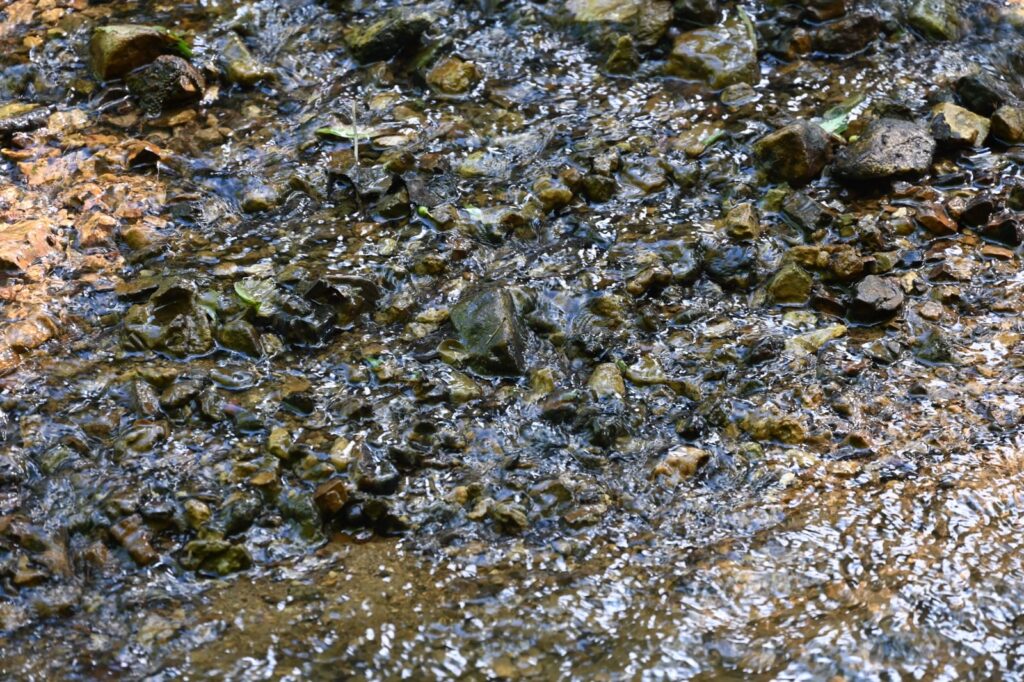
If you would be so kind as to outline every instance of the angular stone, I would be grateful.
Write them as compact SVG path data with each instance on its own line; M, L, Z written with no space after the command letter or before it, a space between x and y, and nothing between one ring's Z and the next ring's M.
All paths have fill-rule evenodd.
M951 147L960 146L982 146L989 133L990 123L988 119L972 112L963 107L948 102L937 105L932 112L931 127L932 135L938 143Z
M386 60L419 43L421 35L430 27L434 20L431 14L398 9L390 12L382 18L366 26L350 28L345 35L345 40L353 56L361 63Z
M180 57L169 55L161 55L145 67L128 75L127 84L130 91L139 98L141 108L148 114L157 114L165 109L198 101L202 98L206 85L205 78L199 70Z
M768 286L768 292L773 302L781 304L805 304L810 297L813 280L812 276L798 265L791 263L783 266L774 276Z
M732 207L725 217L724 224L726 233L732 238L738 241L750 241L755 240L760 236L761 228L760 221L755 208L751 202L745 202Z
M793 185L803 185L816 178L828 162L831 154L831 143L829 134L817 124L801 120L788 125L761 138L754 145L753 149L757 163L774 182L788 182Z
M138 25L112 25L96 28L93 33L90 44L90 52L93 71L99 79L106 80L122 77L132 70L148 64L161 55L174 54L178 51L179 42L162 27Z
M892 279L887 279L874 275L870 275L858 284L850 308L850 317L859 321L872 323L884 321L893 317L898 313L904 302L904 294L898 283Z
M521 374L526 368L525 350L526 344L526 334L511 295L507 289L498 285L486 285L467 290L450 312L450 319L470 357L470 362L477 370L499 374Z
M955 85L955 91L959 102L968 109L983 116L990 116L997 109L1005 104L1014 104L1016 99L1006 84L987 72L979 72L974 74L965 75L958 79Z
M991 132L993 136L1004 143L1013 144L1024 142L1024 107L1003 105L992 114L991 123Z
M877 180L909 175L919 175L927 172L930 168L936 145L928 131L918 124L896 119L880 119L872 122L857 141L842 149L837 156L835 170L839 176L852 180Z
M733 18L717 26L693 30L682 34L677 38L666 67L667 73L686 79L703 81L715 90L739 83L753 84L757 81L759 70L755 45L745 23L739 19Z

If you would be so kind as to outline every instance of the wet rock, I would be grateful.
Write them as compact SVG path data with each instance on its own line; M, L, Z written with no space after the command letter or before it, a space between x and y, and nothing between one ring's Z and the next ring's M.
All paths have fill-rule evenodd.
M618 38L612 51L605 62L604 68L609 74L623 75L632 73L640 66L641 58L637 50L632 37L628 35L623 35Z
M332 517L340 512L348 501L350 493L348 485L343 479L334 478L324 482L317 487L313 494L313 500L317 508L326 519Z
M559 179L547 177L538 179L533 186L533 190L535 194L540 201L545 211L554 211L565 207L573 200L573 192Z
M473 288L465 292L451 311L450 317L464 347L469 354L470 362L479 371L501 374L521 374L526 368L525 350L526 346L525 330L509 290L498 285L486 285Z
M254 357L259 357L262 353L262 347L260 341L260 334L252 324L243 319L234 319L221 326L218 332L218 341L226 348Z
M832 214L822 205L804 192L793 192L786 196L781 205L783 218L792 224L809 233L825 228L832 222Z
M1024 240L1024 217L1020 212L1005 210L992 215L984 226L979 229L980 234L986 239L1014 246L1020 245Z
M1016 99L1006 84L987 72L979 72L960 77L955 84L955 89L958 101L966 108L982 116L991 116L995 110L1006 104L1014 104Z
M932 135L939 144L951 147L964 146L981 146L988 136L990 124L989 120L957 105L948 102L937 105L932 111L931 128Z
M111 25L97 28L93 32L90 43L91 64L93 71L100 80L106 80L123 77L128 73L155 60L158 56L178 53L180 49L178 40L165 29L154 26L132 25Z
M0 139L10 136L12 133L30 131L46 125L50 112L48 108L32 103L14 102L0 105Z
M481 78L480 70L474 63L465 61L455 56L451 56L444 59L431 68L426 77L427 83L440 93L447 95L460 95L469 91Z
M933 234L940 236L946 236L954 234L958 231L958 227L956 223L948 214L946 210L941 204L935 203L929 203L917 209L915 217L918 223L928 231Z
M830 341L844 337L848 331L846 326L841 324L834 324L797 335L785 340L785 350L798 356L816 353Z
M387 60L418 44L422 35L434 22L433 16L427 13L406 9L394 9L382 18L365 26L350 28L345 34L345 40L353 56L360 62L369 62Z
M617 189L617 184L614 178L604 175L596 173L590 173L583 178L582 185L582 191L584 195L588 200L599 203L607 202L614 196Z
M240 37L234 33L230 33L225 40L221 49L220 59L224 75L228 82L243 86L252 86L264 80L271 80L275 75L273 69L256 60Z
M133 560L141 566L147 566L157 561L160 557L150 544L149 530L145 527L141 516L136 514L119 521L110 528L110 533L113 538L126 549Z
M673 280L673 274L671 270L661 265L657 265L644 269L628 282L626 288L627 292L634 296L639 297L645 294L655 294L659 292Z
M959 39L963 30L960 16L959 0L916 0L910 9L907 16L908 23L929 39L950 41Z
M161 394L159 399L160 405L163 409L168 410L178 409L186 405L198 396L202 388L202 382L195 380L182 380L174 383L166 388Z
M1016 144L1024 142L1024 107L1003 105L992 114L991 123L991 132L994 137L1007 144Z
M771 298L775 303L786 304L804 304L809 300L813 283L813 277L799 266L791 263L783 266L774 276L768 285L768 292Z
M126 79L129 90L139 99L141 108L148 114L157 114L166 109L197 102L202 98L206 85L205 79L201 72L181 57L170 55L163 55L155 59L152 63L128 75Z
M909 175L925 174L930 168L936 145L928 131L918 124L896 119L879 119L872 122L859 139L841 150L837 156L835 168L838 175L851 180L877 180Z
M862 10L847 14L818 28L814 33L812 41L813 49L820 52L835 54L850 54L861 51L874 41L880 34L882 24L876 13L869 10Z
M753 204L749 202L744 202L733 207L725 216L724 225L726 233L736 241L754 241L760 236L761 228L759 217Z
M212 538L192 541L185 545L183 555L179 560L182 566L188 570L194 570L204 575L223 576L250 568L253 564L252 556L244 546L233 544L227 540Z
M749 247L737 245L716 245L706 251L704 261L704 269L711 280L728 289L738 289L745 290L750 288L757 282L756 270L757 259L754 250Z
M615 32L626 32L642 47L652 47L659 42L667 30L672 19L672 4L667 0L568 0L566 7L573 15L573 19L590 32L602 43L605 35Z
M950 340L938 326L928 324L916 335L911 344L915 357L928 363L942 363L951 361L953 357L953 347Z
M816 21L826 21L837 18L846 13L847 9L847 5L845 0L808 0L803 3L806 13L809 18Z
M863 322L870 323L885 321L893 317L898 313L904 302L904 294L898 283L892 279L888 279L873 275L869 275L857 285L850 307L850 318Z
M692 478L710 459L710 453L706 450L689 446L677 446L668 452L663 460L656 465L652 471L652 478L667 478L671 482L680 482Z
M677 38L666 66L667 73L686 79L703 81L714 89L720 89L739 83L755 84L758 77L758 63L754 41L746 23L736 17L718 26L693 30L682 34Z
M676 21L685 25L707 26L715 23L721 15L721 5L719 0L674 0L673 6Z
M364 443L358 447L358 451L350 466L351 477L357 488L361 491L379 495L391 495L397 491L401 477L395 466L387 456L376 447L372 447Z
M756 142L753 149L759 167L775 182L787 182L793 185L803 185L816 178L828 163L831 153L831 142L829 134L819 125L805 121L797 121L769 134Z
M125 344L136 349L161 350L180 357L203 354L213 347L213 336L209 313L197 303L195 287L190 283L184 281L164 283L159 290L153 294L147 304L133 306L127 311L124 321Z
M622 374L618 366L614 363L604 363L596 366L588 381L587 385L597 398L612 396L621 398L625 396L626 389Z

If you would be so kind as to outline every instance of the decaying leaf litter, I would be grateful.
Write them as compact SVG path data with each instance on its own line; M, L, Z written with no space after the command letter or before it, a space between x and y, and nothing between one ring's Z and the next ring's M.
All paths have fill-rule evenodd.
M0 10L0 578L3 673L16 677L472 677L797 676L874 679L883 674L1012 678L1019 673L1020 291L1023 16L1014 4L944 0L802 3L629 0L391 3L233 1L204 4L15 0Z

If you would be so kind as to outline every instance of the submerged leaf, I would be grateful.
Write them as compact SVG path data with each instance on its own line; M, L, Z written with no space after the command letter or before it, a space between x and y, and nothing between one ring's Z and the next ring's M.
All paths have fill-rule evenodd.
M239 298L247 305L253 307L259 316L268 316L273 314L276 310L275 306L276 290L274 283L268 279L261 279L253 277L248 277L234 284L234 289Z
M365 139L371 139L383 135L386 131L380 128L374 127L340 126L330 126L317 129L315 132L318 136L330 139L344 139L348 140Z

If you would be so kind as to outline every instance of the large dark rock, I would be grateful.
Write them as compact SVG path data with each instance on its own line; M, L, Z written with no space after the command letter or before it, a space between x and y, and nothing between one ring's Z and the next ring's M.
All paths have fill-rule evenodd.
M835 167L836 175L853 180L877 180L926 173L930 168L936 145L935 141L925 128L915 123L896 119L879 119L871 123L858 140L841 150L837 156Z
M728 290L748 290L757 283L757 263L756 252L750 246L732 245L717 245L707 249L705 253L704 269L711 280Z
M1006 84L991 74L983 72L966 75L958 79L955 85L955 90L958 101L966 108L983 116L991 116L994 111L1005 104L1014 103L1017 99Z
M37 104L29 103L14 102L0 105L0 139L13 133L34 130L45 125L50 114L50 109Z
M151 62L161 55L174 54L180 50L179 41L166 30L160 27L139 25L113 25L96 28L93 33L90 44L91 65L96 76L102 80L119 78L134 70Z
M382 18L366 26L350 28L345 35L345 40L353 56L360 62L369 62L387 60L418 44L421 36L431 25L434 20L433 16L427 13L399 9L390 12Z
M139 98L140 105L145 112L151 114L158 114L164 109L199 101L202 97L206 85L205 79L200 71L179 56L163 55L154 60L151 64L128 75L127 82L129 90Z
M758 164L773 181L789 183L793 185L803 185L817 177L821 172L829 160L831 151L829 134L817 124L799 120L763 137L754 144L754 153Z
M881 22L876 13L868 10L863 10L847 14L818 28L813 35L813 47L816 51L834 54L851 54L864 49L881 34Z
M499 374L521 374L526 366L525 350L526 346L526 334L511 295L507 289L496 284L474 288L464 293L460 300L452 309L450 314L451 320L465 348L470 355L470 362L477 370Z
M870 275L860 282L857 287L850 306L850 315L852 319L862 322L871 323L884 321L893 317L898 313L904 302L904 294L898 283L894 280L884 278L874 275Z

